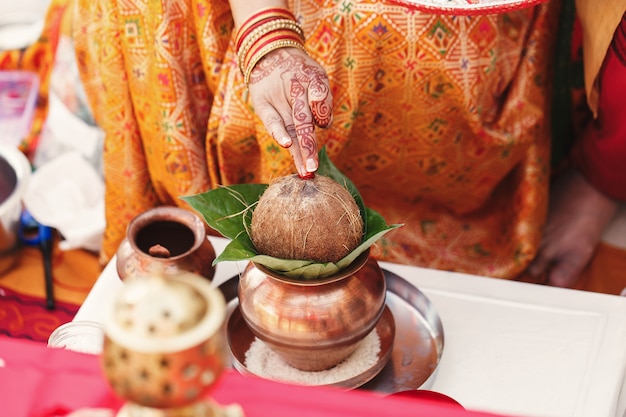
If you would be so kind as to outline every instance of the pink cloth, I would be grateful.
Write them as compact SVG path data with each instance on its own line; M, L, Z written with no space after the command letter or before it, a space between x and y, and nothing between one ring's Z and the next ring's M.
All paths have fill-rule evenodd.
M122 403L110 389L103 377L98 356L57 349L47 348L45 344L0 336L0 415L15 417L52 417L63 416L80 408L108 408L119 409ZM228 370L212 395L215 401L224 405L237 403L243 407L246 417L310 417L314 416L335 417L404 417L418 414L433 417L450 417L463 416L486 417L495 415L465 411L457 407L421 399L400 397L386 398L377 393L356 390L347 392L333 389L305 387L278 383L258 378L245 377L234 371Z

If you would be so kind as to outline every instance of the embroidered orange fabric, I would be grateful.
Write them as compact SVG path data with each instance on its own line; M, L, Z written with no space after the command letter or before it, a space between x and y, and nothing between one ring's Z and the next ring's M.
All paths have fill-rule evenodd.
M374 248L378 259L510 279L521 273L536 252L546 211L549 168L549 60L553 53L553 27L559 10L556 2L505 14L464 17L425 14L400 6L371 0L346 2L320 0L288 2L305 33L307 51L327 69L334 94L334 119L330 128L318 132L318 145L325 145L333 162L356 183L368 206L380 212L389 223L404 223L404 227L390 233ZM184 204L178 197L204 191L221 184L260 182L295 171L289 153L275 143L254 113L236 63L232 18L227 1L141 1L79 0L74 22L74 38L80 68L96 119L106 132L105 159L107 225L101 262L113 256L130 220L141 211L159 204Z

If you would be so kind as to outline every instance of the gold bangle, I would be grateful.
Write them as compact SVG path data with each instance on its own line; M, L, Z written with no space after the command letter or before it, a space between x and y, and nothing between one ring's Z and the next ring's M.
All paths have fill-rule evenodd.
M242 40L240 47L236 50L240 51L244 50L249 44L254 42L258 37L262 36L267 33L277 29L289 29L294 31L304 38L304 34L303 31L297 23L297 22L287 19L275 19L277 20L272 20L261 25L256 28L246 36L246 38Z
M303 40L296 32L285 29L281 29L270 32L265 35L260 37L257 41L252 44L245 54L241 54L241 62L240 69L244 70L247 67L251 57L255 56L258 52L268 45L277 41L290 39L303 44Z
M264 36L276 30L290 30L298 34L298 36L304 41L304 34L297 22L287 19L278 19L263 24L248 34L241 44L241 47L236 52L238 65L243 74L243 62L245 57L254 44L260 40Z
M259 61L272 51L283 48L290 47L294 47L306 52L305 48L303 43L290 39L280 40L272 43L268 45L261 50L252 57L249 63L246 67L246 70L244 74L244 83L248 88L251 74L253 70Z
M293 20L291 21L296 21L295 17L292 12L288 9L280 7L269 7L267 8L261 9L255 13L242 23L241 27L237 30L235 39L236 41L235 45L239 45L241 39L244 34L255 26L266 20L274 20L283 18Z

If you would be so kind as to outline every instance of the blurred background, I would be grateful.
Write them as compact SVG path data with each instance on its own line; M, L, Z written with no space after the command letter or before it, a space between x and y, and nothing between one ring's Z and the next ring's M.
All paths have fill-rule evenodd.
M95 125L84 95L78 73L71 36L71 0L0 0L0 333L22 338L44 341L56 327L71 320L101 272L97 259L100 238L104 227L102 167L101 163L103 134Z

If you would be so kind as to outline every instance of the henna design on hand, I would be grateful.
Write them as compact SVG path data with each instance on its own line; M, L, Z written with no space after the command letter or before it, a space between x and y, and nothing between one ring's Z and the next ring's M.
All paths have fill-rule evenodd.
M305 152L304 158L306 159L314 157L316 152L316 145L314 131L314 126L308 112L306 110L307 103L306 98L306 91L303 85L300 81L297 74L291 81L290 98L292 102L293 109L292 112L296 125L296 129L300 142L300 146Z
M302 156L306 159L314 158L316 154L316 143L314 134L315 130L313 123L306 123L298 126L297 131L298 136L300 139L300 147L305 151L305 155Z
M270 104L279 110L292 141L297 140L299 150L298 157L294 157L298 169L301 175L310 172L314 172L317 167L317 147L315 135L315 125L324 128L329 126L332 120L332 96L327 75L323 68L299 51L295 53L287 48L274 51L262 58L252 71L249 80L250 87L267 79L263 87L262 93ZM293 125L289 119L286 106L290 104ZM290 103L283 101L285 97L281 92L287 95ZM272 88L271 83L282 83L282 89L280 84Z
M330 89L328 85L328 77L324 70L317 66L307 64L305 58L301 56L295 56L283 51L278 51L274 54L271 54L263 59L252 72L250 80L250 84L256 83L270 75L274 70L279 69L281 73L281 77L288 76L292 76L291 83L292 92L291 94L293 99L294 82L300 83L296 88L302 88L303 94L307 93L307 87L308 85L309 104L315 123L320 127L324 128L329 126L332 120L332 97Z
M323 128L328 127L332 120L332 97L325 73L320 74L319 68L315 68L310 75L309 98L311 110L315 121L317 125Z
M285 129L292 140L293 141L295 141L297 139L297 135L295 125L291 123L290 123L285 126Z

